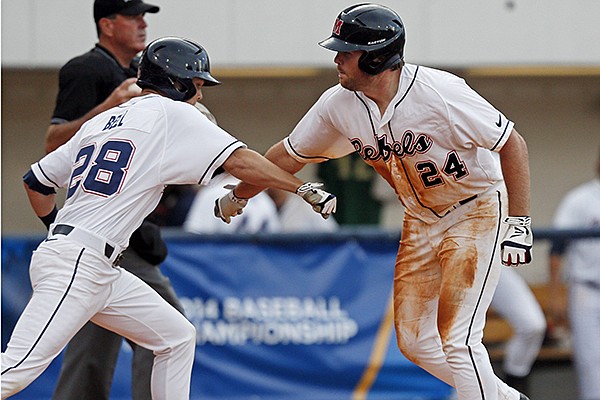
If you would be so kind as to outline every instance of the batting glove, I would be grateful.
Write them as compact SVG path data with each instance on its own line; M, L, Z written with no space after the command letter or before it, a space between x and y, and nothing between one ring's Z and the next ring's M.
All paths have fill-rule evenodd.
M530 263L532 259L532 250L533 235L531 229L531 219L529 216L515 217L508 216L503 222L509 226L501 243L502 264L509 266L517 266Z
M304 199L308 203L311 205L314 211L320 213L323 218L327 219L330 215L336 211L337 200L336 196L319 188L324 185L321 183L316 183L306 182L296 189L296 193Z
M228 185L224 187L230 189L231 189L227 194L219 199L216 199L215 202L214 211L215 217L220 218L224 222L228 224L231 222L231 218L235 216L239 215L243 213L243 208L248 204L248 199L238 198L234 193L232 186Z

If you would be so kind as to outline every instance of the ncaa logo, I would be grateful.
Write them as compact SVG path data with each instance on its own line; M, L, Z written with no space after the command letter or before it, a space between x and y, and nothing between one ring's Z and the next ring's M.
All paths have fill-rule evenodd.
M333 29L333 34L337 35L339 36L341 32L341 28L343 24L343 21L339 19L336 19Z

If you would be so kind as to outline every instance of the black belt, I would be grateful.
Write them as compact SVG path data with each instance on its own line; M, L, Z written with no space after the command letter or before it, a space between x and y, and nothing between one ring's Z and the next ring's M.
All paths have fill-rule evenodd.
M477 194L465 199L464 199L460 201L459 202L460 205L463 205L477 198L478 196Z
M52 233L54 235L58 234L67 236L75 229L73 226L62 224L58 224L53 228ZM109 259L114 255L115 249L111 244L105 243L104 251L104 255ZM114 264L120 261L120 255L115 259Z

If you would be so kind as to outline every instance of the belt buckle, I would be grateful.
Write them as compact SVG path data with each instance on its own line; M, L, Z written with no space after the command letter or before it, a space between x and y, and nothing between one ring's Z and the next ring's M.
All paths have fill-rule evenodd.
M119 253L113 262L112 266L118 266L118 265L122 259L123 257L123 253L121 253L123 252Z

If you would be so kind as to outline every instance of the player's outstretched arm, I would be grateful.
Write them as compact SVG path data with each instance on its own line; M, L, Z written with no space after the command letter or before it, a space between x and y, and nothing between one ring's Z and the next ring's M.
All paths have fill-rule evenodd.
M232 153L230 157L223 163L223 168L229 173L244 182L252 186L242 190L239 184L235 191L237 196L243 198L248 198L252 197L265 188L270 187L284 190L290 192L295 192L298 187L304 182L290 173L282 169L255 151L250 149L240 148Z
M294 174L301 170L305 164L300 163L291 157L287 152L282 141L281 141L273 145L266 153L264 157L285 171L289 172L290 174ZM265 187L254 185L247 181L243 181L237 186L235 191L238 196L245 198L251 198L261 191L265 189Z
M268 187L293 192L299 195L326 219L330 214L335 212L337 200L335 196L321 189L322 184L312 183L304 183L292 174L300 170L303 165L289 157L282 144L276 144L266 154L272 161L251 150L245 149L237 149L222 166L225 170L242 181L237 187L215 202L215 215L228 224L231 217L241 214L248 199ZM283 165L283 169L275 164Z

